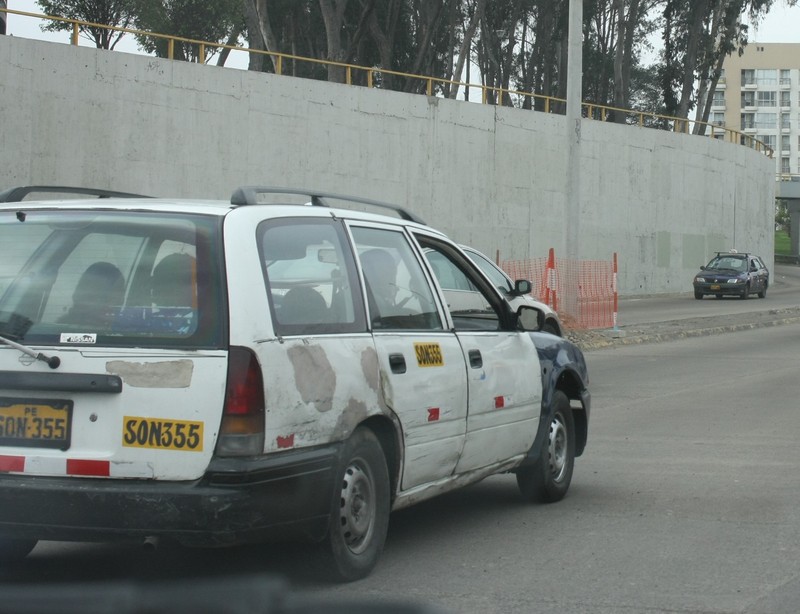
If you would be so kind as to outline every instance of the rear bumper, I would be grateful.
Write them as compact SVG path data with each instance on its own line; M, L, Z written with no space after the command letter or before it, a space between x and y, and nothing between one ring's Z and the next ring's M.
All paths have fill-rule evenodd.
M192 482L167 482L132 480L114 480L70 477L58 478L0 474L0 537L29 538L65 541L102 541L156 536L194 545L230 545L255 541L296 538L319 540L325 537L340 446L336 444L309 450L298 450L256 459L214 459L203 479Z

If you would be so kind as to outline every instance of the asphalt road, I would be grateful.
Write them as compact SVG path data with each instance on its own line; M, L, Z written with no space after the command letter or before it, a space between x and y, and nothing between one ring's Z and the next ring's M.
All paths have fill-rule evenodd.
M206 592L227 594L214 584L252 579L257 588L262 577L281 577L289 584L289 600L310 600L318 605L310 611L331 612L336 603L381 605L398 602L420 606L415 611L467 614L548 613L795 613L800 608L800 429L797 372L800 320L774 316L771 324L694 335L654 336L586 352L594 398L588 447L577 463L571 490L564 501L550 505L526 505L520 500L513 476L496 476L476 485L393 514L385 553L375 572L365 580L347 585L329 585L312 571L312 548L274 545L222 550L192 550L167 546L151 552L134 545L41 543L21 566L0 573L0 612L10 611L8 597L18 591L35 596L51 585L76 589L82 597L122 582L151 587L153 582L177 581L185 602ZM670 321L688 323L710 318L753 321L793 309L800 293L794 269L772 287L766 300L696 300L685 296L640 300L628 310L624 301L619 313L631 315L641 309L636 327L649 332ZM259 590L230 592L230 604L243 612L276 612L261 598L245 603ZM52 611L68 611L63 600ZM126 612L122 607L97 610Z

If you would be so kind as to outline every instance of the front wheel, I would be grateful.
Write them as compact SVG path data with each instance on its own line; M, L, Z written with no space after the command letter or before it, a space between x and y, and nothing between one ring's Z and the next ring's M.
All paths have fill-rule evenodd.
M0 538L0 565L7 565L19 562L27 556L37 544L37 539L26 539Z
M740 299L744 300L748 299L750 292L750 286L748 282L745 287L742 293Z
M694 290L694 298L698 300L701 300L703 297L704 296L702 292L698 290Z
M388 529L390 506L390 489L387 465L381 446L372 430L359 427L345 443L336 477L330 515L327 553L330 558L329 574L342 581L353 581L367 576L375 566L383 549Z
M566 494L572 478L575 458L575 439L574 420L569 400L563 392L557 390L552 398L553 414L546 440L543 443L539 458L534 465L520 469L516 473L518 486L525 500L539 502L555 502L561 500Z

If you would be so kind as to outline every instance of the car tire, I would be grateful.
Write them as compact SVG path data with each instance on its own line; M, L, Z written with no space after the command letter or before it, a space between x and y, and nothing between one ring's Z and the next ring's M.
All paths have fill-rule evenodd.
M700 291L696 290L694 292L694 298L698 300L704 299L703 298L704 294Z
M33 549L36 545L38 540L34 539L20 539L10 538L8 539L0 539L0 565L7 565L19 562L25 558Z
M744 300L748 299L750 292L750 287L749 283L747 283L740 297L743 301Z
M762 299L766 297L766 295L768 287L768 282L765 281L764 284L763 289L758 293L758 297Z
M543 443L539 458L534 465L519 469L516 474L518 486L523 497L528 501L546 503L555 502L563 499L569 488L574 468L575 456L575 437L574 420L569 400L563 392L556 391L552 400L553 414L546 440Z
M326 574L340 581L352 581L366 577L374 568L382 552L387 534L390 509L390 487L387 465L383 450L374 433L366 428L358 428L344 444L340 464L336 471L333 498L331 505L326 551L329 559L326 563Z

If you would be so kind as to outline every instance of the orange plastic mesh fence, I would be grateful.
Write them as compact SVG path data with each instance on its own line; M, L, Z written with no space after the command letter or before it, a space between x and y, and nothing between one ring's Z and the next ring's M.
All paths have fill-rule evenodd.
M565 327L569 329L586 329L609 328L615 325L614 311L615 307L614 269L613 260L605 261L554 259L554 271L550 276L552 284L548 291L547 284L548 274L546 257L527 260L516 260L504 261L499 265L514 279L528 279L532 285L532 294L536 299L546 303L556 310Z
M505 261L500 263L501 268L510 276L512 280L524 279L531 282L532 290L531 295L537 300L545 302L546 288L546 272L547 258L537 258L528 260L513 260Z

